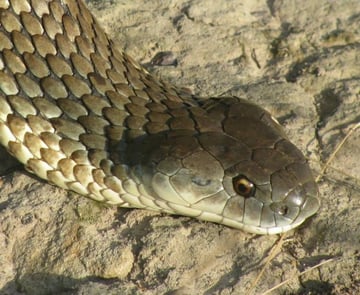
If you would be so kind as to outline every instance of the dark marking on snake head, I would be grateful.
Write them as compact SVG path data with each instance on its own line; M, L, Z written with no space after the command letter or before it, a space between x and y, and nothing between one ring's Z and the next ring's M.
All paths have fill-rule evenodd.
M211 179L204 179L198 176L194 176L192 179L192 182L197 185L200 186L207 186L211 184Z

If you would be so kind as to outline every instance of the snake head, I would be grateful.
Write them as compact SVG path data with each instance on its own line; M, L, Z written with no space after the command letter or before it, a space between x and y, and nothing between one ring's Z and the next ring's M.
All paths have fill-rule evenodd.
M263 109L242 99L232 100L218 103L208 108L206 114L207 118L216 117L213 124L209 118L207 126L198 124L197 132L189 130L176 130L168 133L156 146L146 159L132 170L139 183L142 183L149 197L156 204L167 212L195 217L204 220L216 222L257 234L274 234L284 232L298 226L307 218L315 213L319 209L318 191L310 169L303 155L287 138L280 125ZM203 122L204 118L193 116L194 122Z

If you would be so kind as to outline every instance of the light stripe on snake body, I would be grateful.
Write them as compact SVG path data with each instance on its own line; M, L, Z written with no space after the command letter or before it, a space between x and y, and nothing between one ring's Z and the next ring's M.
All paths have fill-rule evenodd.
M119 48L104 32L82 1L66 0L2 0L0 4L0 143L30 171L53 184L99 201L124 207L142 208L195 217L260 234L275 234L294 228L318 210L317 188L303 154L288 140L279 124L264 109L240 98L230 97L201 99L155 78Z

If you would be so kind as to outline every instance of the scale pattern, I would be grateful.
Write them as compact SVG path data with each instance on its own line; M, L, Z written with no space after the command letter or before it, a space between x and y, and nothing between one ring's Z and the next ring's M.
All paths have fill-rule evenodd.
M260 234L276 233L291 229L318 210L317 189L303 155L288 141L281 128L265 110L236 97L202 99L153 77L109 39L82 1L66 0L0 0L0 143L31 172L56 185L96 200L124 207L144 208L209 220ZM232 181L237 175L244 175L256 184L258 195L248 198L240 196L234 192Z

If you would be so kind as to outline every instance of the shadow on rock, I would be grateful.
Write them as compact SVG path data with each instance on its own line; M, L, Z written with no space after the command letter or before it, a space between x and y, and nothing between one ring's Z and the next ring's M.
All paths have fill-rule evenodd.
M92 283L90 282L106 284L113 283L113 279L109 280L105 280L94 277L87 277L80 279L76 279L66 276L44 273L36 273L34 274L28 274L24 275L20 278L18 278L9 282L0 290L0 294L5 295L20 295L24 294L29 295L51 295L49 294L66 295L77 294L82 285Z

